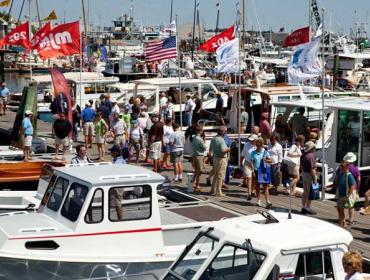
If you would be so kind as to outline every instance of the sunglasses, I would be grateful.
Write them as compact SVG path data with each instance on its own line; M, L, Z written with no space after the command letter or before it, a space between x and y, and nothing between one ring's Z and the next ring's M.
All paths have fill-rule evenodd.
M258 144L255 146L259 147L263 145L262 144Z

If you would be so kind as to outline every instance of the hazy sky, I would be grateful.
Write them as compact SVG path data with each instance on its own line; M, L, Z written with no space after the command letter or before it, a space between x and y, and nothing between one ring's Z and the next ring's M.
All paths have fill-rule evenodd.
M247 16L247 29L251 29L252 24L255 30L258 24L263 31L270 28L277 30L284 25L287 31L307 25L308 21L308 0L246 0L247 4L246 14ZM347 33L354 22L369 22L370 18L370 0L317 0L319 7L325 8L326 21L328 26L331 18L331 25L333 29ZM158 25L162 23L168 23L170 15L170 0L133 0L134 8L134 18L138 24L149 25ZM95 24L111 25L112 19L124 13L129 13L131 0L85 0L89 7L90 21ZM67 21L76 20L81 16L81 0L39 0L40 6L41 16L45 16L54 8L60 19L66 18ZM200 15L201 21L205 23L207 28L214 28L216 20L216 5L217 0L199 0ZM179 18L179 23L192 22L194 0L173 0L174 4L174 14L178 14ZM235 4L240 1L240 7L243 0L221 0L221 12L220 25L225 27L230 25L234 22L236 13ZM13 16L18 18L18 16L22 0L14 0ZM35 7L33 5L31 14L35 15ZM27 0L25 6L28 10ZM34 3L36 0L30 0ZM26 10L23 14L28 13Z

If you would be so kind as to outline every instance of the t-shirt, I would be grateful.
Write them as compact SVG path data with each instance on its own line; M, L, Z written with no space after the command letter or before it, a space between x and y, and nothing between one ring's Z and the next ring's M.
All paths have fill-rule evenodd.
M251 160L253 163L254 170L257 171L259 168L261 164L262 158L264 157L268 159L270 156L268 152L263 148L259 153L257 150L252 151L251 156Z
M155 142L162 141L162 138L164 134L163 123L159 121L160 122L155 123L150 129L149 133L149 137L150 141Z
M350 277L347 276L349 275L346 275L344 280L364 280L363 276L360 274L362 273L356 272Z
M96 116L96 112L90 107L86 107L86 108L82 110L81 115L83 122L93 122L93 120L94 120Z
M289 123L291 126L292 130L296 132L297 134L301 134L304 135L305 133L305 129L308 123L307 118L302 115L298 113L299 114L295 114L290 120Z
M245 159L245 163L249 163L251 159L251 154L255 149L256 151L256 146L251 143L252 142L247 142L244 146L242 152L241 151L241 156Z
M163 141L164 139L164 144L168 144L169 142L169 138L170 136L174 131L172 127L173 126L169 126L165 125L163 127L164 134Z
M194 110L195 106L195 103L194 102L191 98L189 99L185 102L185 112L192 112Z
M212 153L214 157L223 158L227 156L227 152L226 154L224 151L227 147L224 138L218 135L211 140L210 146L210 150Z
M272 164L282 163L283 153L282 147L277 141L273 147L270 143L268 146L268 150L267 150L270 155L272 159Z
M55 134L58 138L62 139L68 136L72 129L72 127L70 121L66 120L58 119L56 120L55 121L53 127Z
M131 115L129 113L125 113L122 115L122 119L125 123L127 128L130 128L131 120Z
M139 141L141 136L143 135L143 131L142 128L138 127L133 127L135 128L131 128L130 132L130 136L133 141Z
M181 131L177 130L172 133L169 138L170 148L170 152L178 152L183 151L184 147L185 139L184 133Z
M98 136L103 136L104 134L105 128L107 125L105 121L103 120L105 119L101 119L95 123L95 134Z
M7 87L3 87L5 88L0 89L0 97L8 97L10 96L10 92L8 88Z
M198 135L196 135L193 137L192 144L191 142L193 154L195 156L203 156L206 150L206 146L203 139Z
M343 172L339 172L337 175L336 181L337 187L337 191L338 197L344 197L347 195L348 189L349 188L355 184L355 179L351 173L349 172L345 173ZM347 180L348 184L346 184L346 182ZM345 178L347 177L348 179Z
M33 126L31 122L30 118L26 117L22 120L22 129L24 130L24 134L31 135L33 135Z
M348 167L349 172L353 175L356 181L356 189L360 188L359 187L359 183L361 182L358 182L357 178L360 177L361 177L361 175L360 171L357 166L353 165L355 164L350 164Z
M268 135L271 130L271 127L268 121L266 120L262 120L259 125L260 126L260 130L262 135Z
M247 126L248 125L249 115L246 111L244 111L241 113L241 117L240 121L243 126Z
M116 135L122 135L124 134L126 129L126 125L124 121L120 119L118 121L114 121L114 119L111 124L112 129L110 130Z
M308 152L304 154L302 158L302 165L301 165L303 173L304 172L311 172L312 169L316 168L316 161L314 152Z

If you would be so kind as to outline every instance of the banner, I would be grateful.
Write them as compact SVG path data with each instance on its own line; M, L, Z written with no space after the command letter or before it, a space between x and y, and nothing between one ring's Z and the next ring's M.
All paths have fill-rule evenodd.
M295 84L300 83L307 80L315 78L322 74L323 68L321 63L318 57L318 53L320 44L320 37L316 37L309 43L300 46L296 48L292 56L291 61L288 67L288 76L289 84Z
M66 56L80 53L80 41L79 22L77 21L72 23L62 24L57 26L47 32L40 38L40 42L37 46L37 50L41 58L45 60L46 59L54 57Z
M234 28L234 26L231 26L231 27L219 34L206 41L204 44L199 47L199 50L202 50L208 52L214 52L221 46L225 43L229 42L229 41L234 39L235 35Z
M30 45L30 49L37 49L38 46L41 40L45 35L47 33L51 31L52 27L50 22L48 22L34 34L31 40Z
M222 46L218 48L216 52L217 56L216 58L217 62L217 66L216 70L217 72L228 73L235 73L239 71L239 38L236 38L222 45Z
M0 40L0 49L4 44L11 45L15 45L24 47L27 49L29 46L29 23L27 22L23 24L18 26L12 30Z
M57 107L62 109L57 113L63 113L67 115L69 121L73 124L72 119L72 108L70 91L68 85L67 81L62 73L56 68L49 68L49 71L51 75L54 91L54 98L59 102L63 103L62 106L57 106ZM65 105L63 104L66 103Z
M48 15L48 16L41 20L43 21L47 21L56 20L57 18L57 16L54 10Z
M309 42L309 27L306 27L296 30L286 37L284 41L284 47L290 47L295 46Z

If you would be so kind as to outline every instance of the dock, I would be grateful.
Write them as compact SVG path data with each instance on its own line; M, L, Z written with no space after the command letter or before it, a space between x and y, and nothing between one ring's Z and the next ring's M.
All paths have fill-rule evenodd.
M246 189L239 186L242 180L233 178L225 191L226 197L216 197L209 195L210 187L205 185L206 179L206 174L201 177L202 187L202 193L193 193L189 194L197 198L245 215L255 214L257 209L264 209L255 205L256 201L255 198L250 201L246 201ZM370 216L365 216L361 215L356 210L355 219L355 224L348 228L354 238L350 246L350 250L355 250L361 252L366 260L370 263ZM312 201L312 209L318 212L313 217L321 219L331 223L336 224L338 219L336 208L336 202L332 200L326 200L322 201ZM289 195L281 190L276 194L270 195L270 199L273 205L271 209L278 211L286 211L287 216L290 202ZM15 117L15 113L8 111L6 115L0 116L0 137L4 137L5 135L10 133ZM48 145L53 146L54 142L51 132L51 124L42 121L38 121L37 128L38 136L46 139ZM171 183L171 187L187 193L187 178L186 173L191 171L191 167L189 161L184 158L184 178L182 183ZM292 213L299 214L301 209L301 198L297 197L291 197L291 205ZM93 145L93 148L88 150L88 155L93 159L98 157L96 145ZM170 179L173 178L173 169L167 169L160 173ZM81 131L79 134L78 143L83 143L83 136ZM139 164L150 169L151 165L144 163ZM107 148L107 153L106 160L111 159ZM206 164L206 172L210 171L210 166ZM112 144L108 144L106 148L111 147ZM273 233L271 233L271 239L273 242ZM74 153L73 150L68 153ZM330 231L326 234L330 235ZM347 218L348 214L346 210Z

